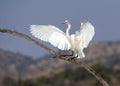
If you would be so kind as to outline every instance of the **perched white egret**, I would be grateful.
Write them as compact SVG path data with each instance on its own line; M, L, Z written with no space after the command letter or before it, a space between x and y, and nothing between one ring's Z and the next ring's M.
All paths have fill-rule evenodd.
M81 58L85 57L85 55L83 51L84 48L88 48L87 47L89 43L92 39L95 33L94 28L94 27L91 23L86 20L84 20L81 22L81 26L79 30L75 32L77 33L73 34L70 35L69 32L71 28L71 26L68 20L66 20L65 19L64 24L67 24L68 26L67 30L66 28L66 33L65 33L55 26L51 25L31 25L30 28L30 32L31 32L33 36L37 37L37 38L42 40L48 42L54 46L62 50L72 50L74 52L73 56L76 57Z

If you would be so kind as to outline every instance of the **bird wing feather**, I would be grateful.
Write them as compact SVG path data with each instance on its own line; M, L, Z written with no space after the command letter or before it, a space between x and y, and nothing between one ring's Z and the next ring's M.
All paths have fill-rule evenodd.
M31 25L30 28L31 28L30 31L34 37L35 36L37 38L42 40L48 42L54 46L57 47L62 50L69 50L71 47L71 45L65 33L56 27L52 25Z
M94 26L89 22L85 20L82 22L81 21L81 26L79 31L77 31L75 35L76 35L76 39L82 44L80 46L84 47L82 48L87 48L87 47L89 43L92 39L95 33Z

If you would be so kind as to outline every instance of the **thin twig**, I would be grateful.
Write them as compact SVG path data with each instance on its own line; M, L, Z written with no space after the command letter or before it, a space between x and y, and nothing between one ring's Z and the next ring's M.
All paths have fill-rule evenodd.
M3 29L0 28L0 32L5 33L7 33L18 36L32 42L42 48L46 50L52 54L53 56L53 57L68 61L72 63L77 64L84 68L84 69L90 73L104 86L109 86L105 80L93 69L89 66L80 61L81 60L76 58L72 59L71 58L73 57L69 56L62 56L58 54L58 53L46 46L35 40L29 36L27 35L13 30Z

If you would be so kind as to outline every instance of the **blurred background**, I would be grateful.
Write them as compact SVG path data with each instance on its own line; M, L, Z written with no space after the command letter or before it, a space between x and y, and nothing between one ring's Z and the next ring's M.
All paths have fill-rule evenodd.
M120 27L119 29L120 21L119 23L120 17L120 0L99 0L101 1L93 0L92 1L86 0L81 0L77 1L69 0L40 0L0 0L0 28L15 30L28 35L33 38L39 41L52 49L58 50L52 46L48 43L43 42L35 38L30 34L29 30L30 25L35 24L40 25L38 24L46 25L51 24L49 25L54 25L64 31L65 31L67 27L61 24L65 19L69 20L72 26L71 33L73 33L80 28L80 23L82 19L86 19L92 23L95 27L95 35L93 39L88 48L84 50L86 57L85 59L82 59L85 63L93 67L111 86L119 86L120 84L119 79L120 81ZM32 43L21 38L12 35L0 33L0 85L3 86L62 86L60 85L67 86L100 86L100 83L92 76L87 72L79 66L74 65L67 62L56 59L50 58L52 56L48 52Z

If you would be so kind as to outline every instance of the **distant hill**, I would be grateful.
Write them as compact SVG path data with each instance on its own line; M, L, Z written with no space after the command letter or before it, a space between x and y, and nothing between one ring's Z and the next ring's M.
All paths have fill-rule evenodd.
M20 78L25 79L30 78L34 78L45 75L46 76L48 76L55 73L56 72L64 70L66 68L70 67L73 65L71 63L71 66L70 65L70 63L57 59L50 58L52 57L49 55L47 55L37 59L33 59L32 57L26 56L19 53L15 53L1 49L0 50L0 78L3 78L4 76L8 76L13 78L16 79Z
M86 53L87 59L91 58L89 59L94 58L101 56L109 56L115 54L120 54L120 41L116 41L118 42L94 42L90 43L89 47L86 49Z
M65 61L53 58L52 59L50 55L46 55L41 58L35 59L32 58L28 56L23 55L19 53L15 53L1 49L0 50L0 81L3 77L8 76L9 76L15 79L22 78L20 79L36 78L42 76L48 76L56 73L62 71L67 68L71 68L76 67L75 65ZM86 54L86 58L82 59L86 64L97 64L95 63L105 64L106 66L110 66L114 68L115 69L120 69L120 42L92 42L87 49L84 50Z

